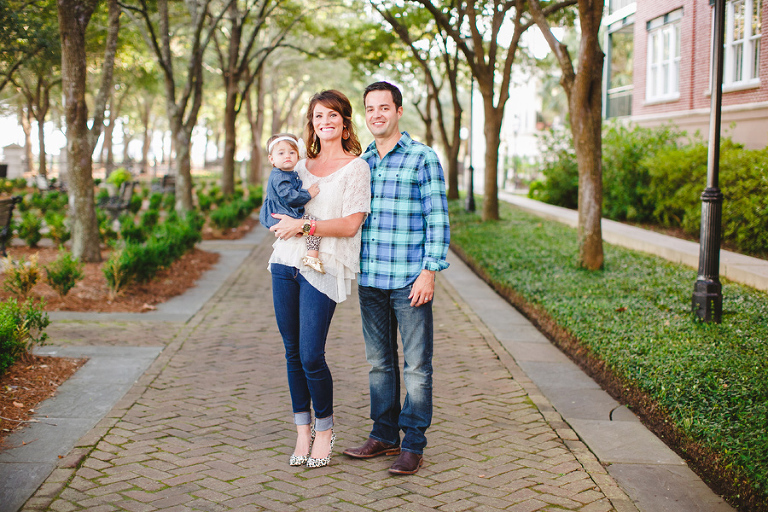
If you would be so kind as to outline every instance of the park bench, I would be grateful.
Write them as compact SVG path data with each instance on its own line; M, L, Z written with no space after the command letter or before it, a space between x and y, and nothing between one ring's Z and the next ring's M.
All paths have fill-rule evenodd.
M139 183L135 181L126 181L121 184L117 195L109 197L99 202L98 207L108 212L113 220L117 219L121 213L128 210L133 195L134 187Z
M16 204L22 201L21 196L13 196L13 197L0 200L0 226L2 226L2 230L0 232L0 251L3 257L7 256L5 244L12 238L12 223L13 211Z
M151 190L153 192L166 193L175 194L176 182L176 175L165 174L162 178L160 182L152 185Z
M44 176L38 174L35 177L35 182L36 186L40 192L55 191L66 191L66 187L64 186L63 182L58 183L54 185Z

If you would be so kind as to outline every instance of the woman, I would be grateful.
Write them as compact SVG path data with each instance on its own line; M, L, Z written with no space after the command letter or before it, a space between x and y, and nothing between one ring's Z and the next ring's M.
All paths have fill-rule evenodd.
M351 290L351 282L359 270L360 228L370 208L370 171L366 162L359 158L362 150L351 119L352 107L346 96L334 89L315 94L308 105L306 130L307 158L297 164L296 169L305 187L319 184L320 192L305 206L309 218L321 220L295 219L285 215L273 214L280 221L270 228L277 238L269 264L273 285L273 299L277 322L285 346L289 386L298 439L289 463L296 466L321 467L329 464L335 437L333 433L333 387L331 374L324 357L327 334L336 304L346 299ZM302 264L305 248L302 234L324 237L319 252L326 273L318 272ZM311 417L310 406L315 409L315 427L310 429Z

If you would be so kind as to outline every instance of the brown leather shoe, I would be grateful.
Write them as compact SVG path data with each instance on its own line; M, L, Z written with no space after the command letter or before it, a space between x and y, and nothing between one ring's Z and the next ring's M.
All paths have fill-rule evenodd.
M355 458L364 459L371 458L382 455L395 455L400 453L400 446L388 444L371 438L369 438L362 446L345 450L343 453L348 456Z
M398 457L389 469L389 473L399 475L411 475L417 473L423 462L423 455L407 451L402 451Z

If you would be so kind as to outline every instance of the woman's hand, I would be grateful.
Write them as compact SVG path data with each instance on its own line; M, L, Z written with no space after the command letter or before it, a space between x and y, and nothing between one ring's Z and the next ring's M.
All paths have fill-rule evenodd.
M276 237L280 239L288 239L295 236L299 236L303 233L302 229L305 221L302 219L296 219L284 214L272 214L273 217L279 219L280 221L269 229L274 232Z

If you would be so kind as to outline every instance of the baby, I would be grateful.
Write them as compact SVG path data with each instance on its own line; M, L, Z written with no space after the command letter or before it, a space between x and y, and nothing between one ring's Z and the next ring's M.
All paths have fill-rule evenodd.
M299 159L299 143L297 137L291 134L283 133L271 136L267 143L268 157L270 162L273 166L268 182L266 196L260 212L260 223L269 229L280 221L271 215L277 213L283 214L296 218L311 219L304 211L304 205L319 193L319 186L314 184L307 189L302 188L303 183L294 169ZM314 219L312 219L311 228L307 233L307 254L301 262L320 273L325 273L322 263L319 258L320 237L314 236Z

